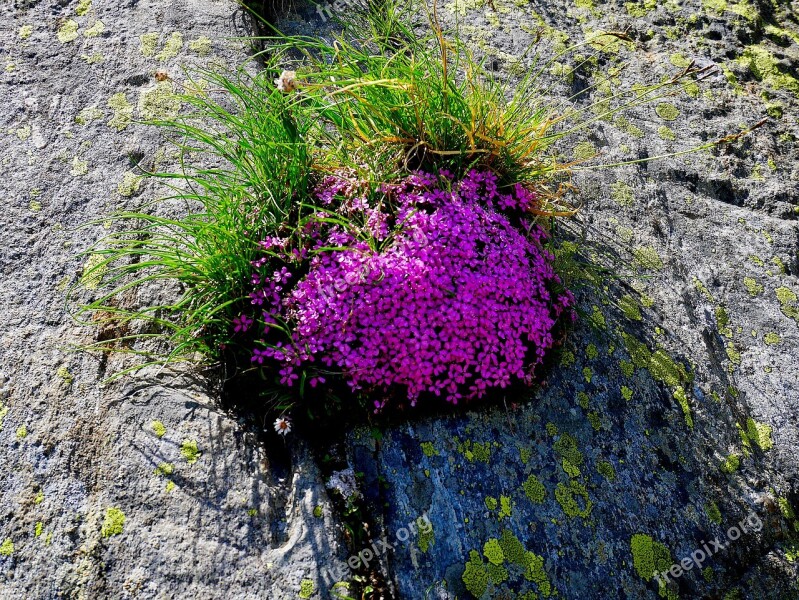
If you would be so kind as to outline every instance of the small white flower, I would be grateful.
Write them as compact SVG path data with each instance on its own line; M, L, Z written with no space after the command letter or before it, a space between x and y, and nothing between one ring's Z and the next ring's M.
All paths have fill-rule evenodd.
M284 93L289 93L293 91L297 88L296 81L296 72L284 70L278 78L274 80L274 82L278 90Z
M290 419L287 417L280 417L275 420L274 424L274 428L275 432L279 434L284 436L291 432L291 427L292 427Z

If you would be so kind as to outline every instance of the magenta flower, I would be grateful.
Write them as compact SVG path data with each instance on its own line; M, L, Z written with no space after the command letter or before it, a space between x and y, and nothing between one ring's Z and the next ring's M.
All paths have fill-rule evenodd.
M254 322L254 320L250 318L245 314L241 314L237 317L234 317L233 321L235 333L242 332L246 332Z

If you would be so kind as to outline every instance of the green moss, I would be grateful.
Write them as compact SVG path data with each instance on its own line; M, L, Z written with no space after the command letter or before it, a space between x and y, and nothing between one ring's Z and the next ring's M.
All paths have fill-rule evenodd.
M155 86L141 92L138 103L139 114L145 119L150 120L158 120L174 118L180 110L182 103L180 96L175 93L173 83L167 79L163 81L157 82Z
M534 474L530 474L526 480L522 484L522 488L524 491L526 497L532 502L538 504L543 503L546 497L546 488Z
M155 32L148 32L140 36L140 48L141 54L145 57L150 57L154 56L159 36L159 33Z
M677 119L680 115L680 111L673 105L669 103L663 102L656 105L655 110L656 114L661 118L667 121L672 121Z
M555 493L555 497L565 514L570 518L580 517L587 519L590 515L593 504L584 485L572 478L568 483L560 483L556 486ZM582 499L582 507L578 500Z
M780 287L775 290L777 298L780 303L780 309L783 314L799 323L799 306L797 303L798 298L796 293L786 287Z
M13 542L10 538L6 538L0 546L0 556L11 556L14 552L14 546Z
M108 107L114 110L114 116L107 122L108 126L120 131L124 130L132 122L133 112L133 107L128 101L125 94L121 92L111 96L108 101Z
M764 290L763 286L758 283L755 279L749 277L745 277L743 281L746 288L751 296L753 297L757 296L763 292Z
M78 36L78 23L72 19L68 19L62 23L57 32L57 39L62 43L68 43L74 41Z
M438 456L439 454L438 450L433 446L432 442L427 441L419 444L423 453L426 457Z
M125 515L119 508L111 507L106 510L101 529L101 535L105 538L121 534L123 532L125 520Z
M657 131L660 138L667 141L676 141L677 137L676 133L671 129L664 125L659 126Z
M642 268L648 270L653 270L658 271L664 269L664 263L653 246L643 246L637 248L633 251L634 261Z
M615 469L612 463L604 460L597 461L596 468L597 472L611 482L616 480L617 475Z
M195 464L202 454L199 450L196 440L184 439L181 445L180 452L182 457L190 464Z
M757 80L773 90L785 89L799 96L799 79L794 75L782 69L786 69L767 47L760 45L752 45L745 49L738 63L747 67Z
M298 597L304 600L308 600L313 596L315 592L315 588L314 581L309 579L303 579L301 582Z
M632 398L633 394L633 390L625 386L621 386L620 391L621 394L624 400L629 402Z
M725 473L730 474L737 471L740 466L740 456L736 454L732 454L725 458L722 462L720 466L720 470Z
M622 181L617 181L611 185L611 198L617 203L622 206L630 206L634 203L634 199L632 189L628 184Z
M175 57L181 51L183 44L183 35L179 32L173 32L167 40L161 51L155 58L160 61L165 61Z
M705 513L710 521L716 524L721 524L722 520L722 515L720 510L715 502L711 501L704 505L704 509Z
M466 564L461 578L464 583L466 588L471 594L477 598L481 598L486 592L489 582L489 577L485 566L479 554L476 550L471 550L469 560Z
M212 47L212 43L211 39L205 36L202 36L198 38L189 42L188 46L191 51L201 56L206 56L211 53Z
M101 20L97 20L92 26L84 31L83 35L87 38L91 38L100 36L104 32L105 28L104 24Z
M160 438L165 435L167 430L165 426L162 422L158 420L151 421L150 427L153 432L156 436Z
M637 301L630 295L628 294L620 298L618 303L619 307L622 311L627 319L635 321L642 321L642 316Z
M672 559L670 551L662 544L652 539L649 535L638 533L632 536L630 541L631 551L633 558L633 565L638 575L646 581L650 581L656 573L660 573L669 569L672 564Z

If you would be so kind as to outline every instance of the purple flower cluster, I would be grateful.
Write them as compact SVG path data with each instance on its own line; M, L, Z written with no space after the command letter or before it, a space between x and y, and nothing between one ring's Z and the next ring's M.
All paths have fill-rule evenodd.
M490 388L504 388L518 380L532 385L536 369L554 343L553 331L560 317L573 318L574 297L568 291L556 292L561 283L552 266L553 258L542 246L546 233L520 216L535 203L535 196L519 184L508 194L498 192L496 179L492 173L471 171L461 182L452 182L449 175L414 174L398 186L383 190L391 199L391 214L369 204L364 196L340 197L349 187L332 177L323 183L319 198L329 205L339 196L339 212L362 213L361 226L349 228L338 224L326 228L314 227L311 237L319 252L312 252L307 274L296 283L286 266L269 274L255 273L252 305L263 313L264 339L251 358L258 365L272 360L284 384L293 385L302 369L312 374L311 386L321 382L318 374L327 371L340 372L352 389L385 395L402 390L413 405L423 395L441 396L453 404L483 397ZM242 315L234 322L237 332L249 327L251 320ZM275 342L270 334L279 329L284 340ZM279 246L279 240L267 240L264 248ZM369 239L385 240L383 244L368 243Z

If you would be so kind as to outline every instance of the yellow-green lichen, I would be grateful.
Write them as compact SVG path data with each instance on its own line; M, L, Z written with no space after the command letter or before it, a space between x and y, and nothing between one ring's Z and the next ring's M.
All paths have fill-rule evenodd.
M148 32L140 36L140 52L145 57L150 57L154 56L159 36L158 32Z
M614 467L612 463L604 460L597 461L596 468L597 472L611 482L615 481L617 475Z
M298 597L304 600L308 600L313 596L315 592L315 588L313 580L307 579L303 579L300 584L300 588L299 592Z
M635 366L632 362L625 360L620 360L619 365L620 369L625 377L630 378L634 375Z
M81 16L85 15L91 8L92 0L79 0L78 4L75 9L76 15Z
M532 502L538 504L543 503L546 497L546 488L534 474L531 474L522 484L522 488L527 498Z
M493 511L497 508L498 504L498 503L497 499L491 496L487 496L484 500L485 505L488 509Z
M625 401L630 401L632 398L633 394L633 390L625 386L621 386L620 391L621 395Z
M667 141L676 141L677 137L676 133L671 129L664 125L659 126L657 131L660 138Z
M742 436L745 442L751 442L757 445L761 450L766 451L770 450L773 446L772 436L772 427L767 424L758 422L748 417L745 437L742 431Z
M636 263L642 268L648 270L654 270L656 271L664 269L664 263L654 247L650 246L643 246L636 248L633 252L633 256Z
M92 290L97 289L101 283L108 267L105 263L105 258L100 254L90 254L83 268L80 281L81 285L87 289Z
M562 482L557 485L555 491L555 496L556 500L566 515L570 518L581 517L585 519L589 517L592 510L593 504L584 485L574 479L570 479L567 483Z
M622 181L617 181L611 185L611 198L617 203L622 206L630 206L633 204L634 200L632 189L628 184Z
M197 440L184 439L180 448L180 455L186 460L188 464L192 464L196 463L202 454L198 448Z
M103 111L96 107L86 107L80 111L74 120L77 124L81 125L85 125L89 123L94 120L102 119L104 115Z
M161 51L155 58L161 61L165 61L175 57L181 51L183 44L183 35L179 32L173 32L167 40Z
M173 83L167 79L156 83L156 85L141 92L138 103L138 109L139 113L144 119L153 120L169 119L175 117L180 110L182 103L181 98L175 93Z
M475 550L471 550L469 556L469 560L466 564L461 578L464 583L466 588L471 594L477 598L481 598L486 592L489 582L489 577L484 563L479 553Z
M162 476L167 477L171 476L174 472L174 464L170 463L161 463L154 469L154 474L157 476Z
M419 533L418 542L419 549L424 553L427 553L430 547L435 544L435 534L433 529L432 524L428 524L428 526L424 529L420 529Z
M657 0L640 0L633 2L625 2L625 7L627 12L630 16L639 18L647 15L648 13L657 8Z
M498 513L498 519L502 519L507 518L512 516L512 502L510 497L501 494L500 499L500 509Z
M674 390L673 396L681 408L687 425L691 428L694 426L689 400L684 388L680 387Z
M619 299L618 305L627 319L636 321L640 321L643 319L637 302L631 295L627 294Z
M730 474L738 470L740 466L740 456L736 454L731 454L723 460L720 466L720 470L725 473Z
M669 103L663 102L656 105L655 111L658 116L664 120L668 121L672 121L677 119L680 115L680 111L673 105Z
M764 339L765 344L770 345L778 345L781 341L781 337L777 334L773 332L769 332L765 334Z
M117 190L120 195L124 197L130 197L138 191L141 184L142 176L136 175L135 173L128 171L123 176L123 178L117 186Z
M0 546L0 556L7 556L5 557L11 556L14 552L14 546L13 542L10 538L6 538Z
M577 440L572 436L567 433L563 433L553 445L554 450L561 460L561 465L565 473L571 477L579 477L581 473L580 468L584 462L584 458L577 445Z
M763 292L764 290L763 286L754 279L749 277L745 277L743 281L746 288L750 295L753 297L757 296Z
M632 536L630 541L631 551L633 558L633 565L638 575L645 580L649 581L658 573L664 572L671 568L672 562L671 554L667 547L659 542L653 540L651 536L641 533L637 533Z
M588 412L587 418L589 422L593 429L597 431L601 429L602 424L600 415L596 411Z
M133 106L127 100L125 93L120 92L113 95L109 98L108 103L109 108L113 109L114 114L107 124L118 131L122 131L132 122L133 112Z
M573 148L572 153L573 158L577 161L585 161L590 159L597 155L597 150L589 141L582 141Z
M28 431L27 426L23 424L16 430L16 436L18 440L22 440L26 438L27 437L29 432Z
M676 387L681 385L689 380L689 375L684 365L675 361L663 350L657 350L652 354L648 365L650 372L654 378L672 387Z
M106 510L101 529L101 533L102 537L106 538L123 533L125 518L124 513L119 508L111 507Z
M71 175L75 177L84 176L88 173L88 161L80 160L76 155L71 162L70 176Z
M483 553L490 563L501 566L505 559L505 556L498 539L491 538L484 544Z
M211 51L212 47L212 43L211 39L205 36L202 36L198 38L189 42L188 46L191 51L201 56L207 56Z
M34 532L34 536L38 538L42 535L43 531L44 523L40 521L38 521L35 525Z
M722 520L722 515L720 510L715 502L711 501L704 505L704 509L705 513L710 521L716 524L721 524Z
M747 66L755 78L769 88L775 90L785 89L799 96L799 78L792 74L772 52L765 45L753 45L746 48L738 62L743 66Z
M778 300L780 304L780 311L786 316L794 320L799 324L799 304L797 304L797 294L787 287L778 287L775 291Z
M165 435L167 430L165 426L160 420L155 420L151 422L150 428L156 436L160 438Z
M22 25L18 31L18 37L24 40L30 38L33 32L33 27L30 25Z
M599 353L597 348L595 344L591 343L586 348L586 357L590 360L597 358Z
M74 41L78 36L78 23L72 19L68 19L62 23L57 32L57 39L62 43L68 43Z
M586 382L590 383L592 379L593 375L593 370L589 367L584 367L582 371Z
M97 37L101 35L105 30L105 25L101 20L97 20L92 26L84 31L83 35L87 38Z
M420 443L421 450L425 456L430 457L439 455L438 450L434 446L432 442L429 441Z
M691 64L690 60L680 53L672 53L669 58L672 65L679 68L687 68Z
M640 138L644 137L645 134L643 130L631 123L627 118L622 116L617 116L613 123L617 128L633 137Z

